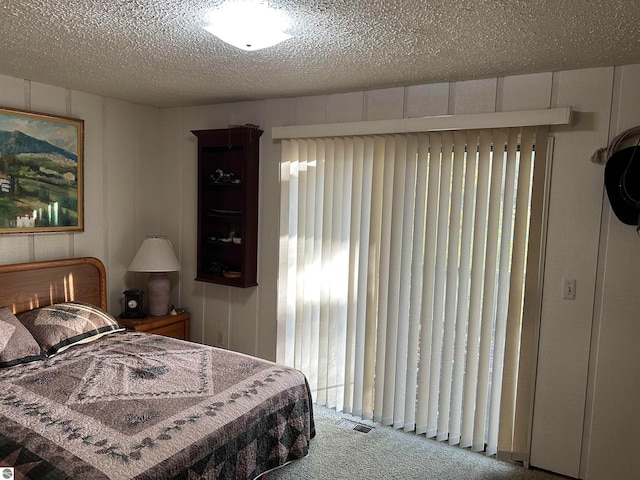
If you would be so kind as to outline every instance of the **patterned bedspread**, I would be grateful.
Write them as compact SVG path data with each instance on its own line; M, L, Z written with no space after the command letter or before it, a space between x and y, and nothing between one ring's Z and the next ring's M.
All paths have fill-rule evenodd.
M311 398L305 377L298 371L245 355L165 337L132 332L111 334L92 343L75 347L46 360L0 370L0 466L15 466L17 478L46 479L160 479L183 478L252 479L269 470L306 455L314 430Z

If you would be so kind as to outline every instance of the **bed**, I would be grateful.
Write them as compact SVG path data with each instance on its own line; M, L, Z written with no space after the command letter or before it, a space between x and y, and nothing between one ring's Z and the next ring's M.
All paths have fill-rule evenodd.
M98 258L80 258L0 266L0 308L0 336L0 353L4 368L0 368L0 467L14 467L17 478L46 479L253 479L306 455L315 432L310 392L304 375L298 371L246 355L172 338L123 330L114 318L106 314L106 270Z

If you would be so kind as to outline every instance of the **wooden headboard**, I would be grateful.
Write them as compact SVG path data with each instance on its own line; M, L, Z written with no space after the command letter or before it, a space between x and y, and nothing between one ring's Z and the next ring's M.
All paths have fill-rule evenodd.
M104 265L99 259L92 257L75 258L4 265L0 265L0 306L7 306L17 313L59 302L72 301L83 301L100 307L106 311L107 306L106 291L106 273Z

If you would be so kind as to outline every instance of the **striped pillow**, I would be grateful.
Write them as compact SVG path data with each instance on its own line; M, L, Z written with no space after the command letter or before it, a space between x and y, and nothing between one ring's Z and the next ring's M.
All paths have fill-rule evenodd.
M107 334L125 330L114 317L95 306L81 302L60 303L27 311L17 315L18 319L26 327L45 353L51 355L61 352L74 345L93 341Z
M13 313L8 307L4 306L0 308L0 368L4 368L45 358L45 357L38 344L27 329L23 326Z

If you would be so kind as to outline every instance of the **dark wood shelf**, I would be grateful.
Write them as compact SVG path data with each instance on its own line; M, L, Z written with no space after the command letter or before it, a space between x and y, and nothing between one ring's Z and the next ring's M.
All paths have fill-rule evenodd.
M211 181L205 181L204 184L207 188L241 188L243 185L243 183L222 183Z
M254 281L254 283L250 283L246 281L242 277L238 278L228 278L223 276L213 275L208 275L204 274L202 275L198 275L195 280L205 282L237 287L244 288L255 286L258 286L257 281Z
M224 242L219 240L215 240L205 239L204 242L208 245L213 245L222 247L235 248L240 249L242 248L242 244L238 244L231 242Z
M259 176L259 140L263 131L253 127L237 127L235 128L208 130L196 130L191 132L198 138L198 194L197 281L247 288L257 285L258 182ZM233 234L243 239L240 244L215 240L210 238L228 238ZM239 272L239 278L229 278L222 274L226 271ZM211 180L226 175L223 182Z
M221 210L217 209L210 209L205 215L209 217L221 218L238 217L242 216L244 212L240 210L228 211Z

